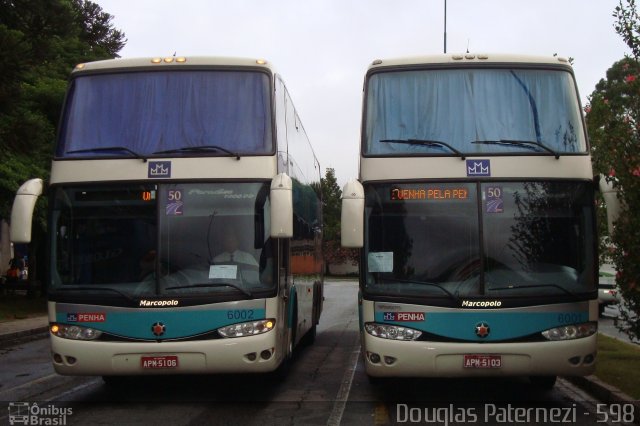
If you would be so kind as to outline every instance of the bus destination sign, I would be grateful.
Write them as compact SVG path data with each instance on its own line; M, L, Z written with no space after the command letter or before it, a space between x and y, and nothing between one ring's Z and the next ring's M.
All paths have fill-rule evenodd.
M429 200L439 201L448 200L467 200L469 196L469 190L463 187L453 188L449 187L427 186L429 187L403 188L395 187L391 188L390 199L392 201Z

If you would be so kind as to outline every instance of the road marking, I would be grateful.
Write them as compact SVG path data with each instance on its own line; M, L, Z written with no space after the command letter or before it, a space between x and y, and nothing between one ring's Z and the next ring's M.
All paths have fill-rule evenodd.
M356 367L360 353L360 347L357 345L357 350L353 351L349 359L348 367L343 376L341 385L336 396L335 402L327 423L327 426L340 426L342 418L353 380Z
M21 385L10 388L0 391L0 395L10 392L22 389L22 388L29 387L33 385L50 379L55 377L59 377L59 375L55 373L45 376L41 377L37 379L24 383Z
M101 379L96 378L87 382L74 387L70 389L65 392L58 394L54 397L44 401L48 402L60 400L64 397L71 394L75 393L81 390L91 386L100 385Z

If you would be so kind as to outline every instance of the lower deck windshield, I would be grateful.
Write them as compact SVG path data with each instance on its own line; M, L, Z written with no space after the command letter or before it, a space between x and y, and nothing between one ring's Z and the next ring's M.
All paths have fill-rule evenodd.
M62 187L55 188L52 200L53 210L51 218L51 290L77 294L81 292L99 292L109 296L130 298L162 295L172 297L183 295L230 297L234 294L239 299L262 297L275 289L272 242L269 238L269 183L186 183L182 184L156 184Z
M363 290L369 296L441 298L454 302L462 298L508 298L584 296L594 291L594 226L592 185L584 182L495 182L371 184L366 185L366 231Z

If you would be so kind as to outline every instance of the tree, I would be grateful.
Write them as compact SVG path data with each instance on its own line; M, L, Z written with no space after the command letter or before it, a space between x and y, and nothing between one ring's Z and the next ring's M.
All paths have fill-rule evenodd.
M353 249L348 249L341 247L340 241L341 201L342 192L337 182L334 168L326 168L325 177L321 179L321 187L323 202L323 250L327 272L330 264L336 264L348 262L356 263L358 259L358 251Z
M619 328L633 338L640 338L640 245L640 199L640 22L634 0L626 0L626 5L621 1L612 14L616 19L614 27L631 49L632 55L617 62L607 71L606 78L600 81L589 99L589 105L585 108L588 128L592 145L594 168L615 186L622 204L622 211L615 225L615 229L611 238L613 245L610 254L617 271L616 281L622 293L625 308L621 313L625 321L619 322Z
M3 53L3 59L0 63L0 148L3 154L3 160L0 164L0 218L8 218L16 191L21 184L30 178L39 177L47 180L50 160L67 83L69 72L77 63L115 57L126 41L123 33L113 28L111 24L112 17L95 4L85 0L0 0L0 49ZM43 237L46 226L46 201L43 197L37 204L34 223L34 245L38 246L37 239Z
M3 59L0 63L0 144L4 157L0 169L0 217L8 218L15 192L20 185L29 178L38 177L47 178L51 155L69 72L76 63L116 56L126 41L123 33L113 28L111 24L112 17L95 4L85 0L0 0L0 49L3 53ZM39 208L37 212L44 223L44 212Z

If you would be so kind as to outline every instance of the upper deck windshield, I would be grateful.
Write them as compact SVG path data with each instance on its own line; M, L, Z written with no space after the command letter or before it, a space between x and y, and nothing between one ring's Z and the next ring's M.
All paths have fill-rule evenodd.
M51 230L51 290L74 296L82 294L122 298L161 296L175 297L184 296L236 299L259 298L275 291L272 242L269 238L269 183L177 183L54 188Z
M365 260L365 290L369 296L416 298L429 298L430 303L438 299L453 305L462 298L506 298L525 300L532 297L584 297L595 290L594 275L595 248L592 187L586 182L549 182L436 183L404 184L367 184Z
M143 157L169 155L173 156L193 155L193 148L208 147L205 155L229 155L224 150L243 155L269 154L274 152L271 128L270 78L266 73L255 71L222 71L218 70L180 71L126 72L78 76L72 82L62 122L61 132L56 154L58 158L71 158L138 155Z
M587 148L577 93L572 75L568 71L543 69L490 69L486 68L468 69L443 68L427 70L403 70L380 72L371 75L367 83L365 120L363 135L363 156L402 156L455 155L455 151L469 155L504 154L523 153L548 155L552 152L560 154L585 153Z

